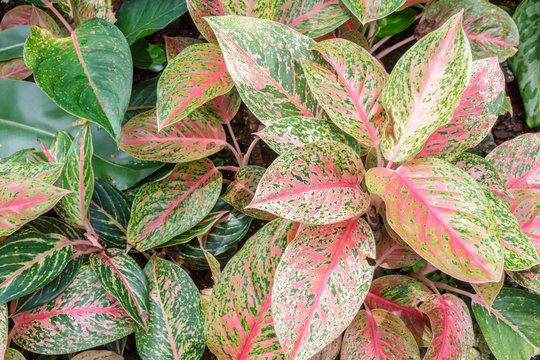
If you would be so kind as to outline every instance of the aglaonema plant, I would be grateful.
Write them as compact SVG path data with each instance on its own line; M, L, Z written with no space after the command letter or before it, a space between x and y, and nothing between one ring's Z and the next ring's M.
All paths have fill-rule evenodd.
M0 23L0 73L6 92L33 94L37 124L16 101L6 116L6 135L0 135L0 242L0 358L23 359L29 354L77 354L73 359L121 359L129 337L133 338L137 354L144 359L200 359L206 347L219 359L453 359L469 359L477 342L474 321L497 359L528 359L539 352L540 264L540 135L524 134L495 148L485 159L468 151L486 138L505 102L504 76L499 64L517 52L518 30L508 14L483 0L433 1L424 6L413 0L185 1L125 0L116 14L108 1L33 0L8 12ZM187 12L206 41L185 37L165 37L163 49L151 43L169 62L159 76L132 86L133 66L142 63L139 42ZM240 144L232 128L242 103L261 123L250 144ZM261 139L278 155L267 169L250 157ZM388 72L379 59L413 40L418 40ZM199 291L191 270L209 270L214 287ZM419 17L415 34L387 47L393 35L409 27ZM505 275L528 291L509 287ZM19 81L32 74L35 83ZM87 350L105 345L109 350Z

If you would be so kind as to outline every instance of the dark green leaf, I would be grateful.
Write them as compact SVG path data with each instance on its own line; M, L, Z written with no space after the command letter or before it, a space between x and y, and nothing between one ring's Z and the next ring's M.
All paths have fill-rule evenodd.
M4 61L22 57L23 53L24 44L26 40L30 33L30 25L22 25L20 26L13 27L0 32L0 61Z
M123 355L124 351L127 341L128 337L127 336L112 342L105 345L108 349L120 355Z
M43 234L47 234L54 233L62 235L66 237L71 240L75 240L82 239L84 236L83 232L79 229L71 225L56 217L41 216L36 219L30 222L23 226L22 230L31 229Z
M133 87L130 101L124 119L123 123L127 122L131 118L139 114L147 111L155 107L157 100L157 85L160 77L156 77L144 81L138 84Z
M133 63L136 68L154 71L154 72L158 72L162 71L167 63L167 60L165 50L160 46L148 43L145 39L139 39L132 44L130 48L132 53Z
M377 21L377 29L376 36L379 38L390 36L398 33L404 30L414 23L417 14L415 10L411 8L407 8L402 11L396 12L389 15Z

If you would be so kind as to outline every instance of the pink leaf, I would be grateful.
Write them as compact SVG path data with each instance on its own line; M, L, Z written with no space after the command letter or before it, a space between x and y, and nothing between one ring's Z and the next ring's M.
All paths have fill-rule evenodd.
M217 40L214 33L204 18L210 16L224 16L225 14L221 0L186 0L187 4L188 10L195 24L199 31L209 42L217 44Z
M0 32L10 28L18 26L25 25L29 24L32 13L33 6L29 5L21 5L12 9L4 14L0 23Z
M170 61L188 47L194 44L202 43L202 41L195 38L183 37L165 37L165 46L167 61L171 62Z
M22 80L26 78L32 74L32 71L26 67L25 63L23 58L16 58L14 59L0 62L0 78L5 78L15 80Z

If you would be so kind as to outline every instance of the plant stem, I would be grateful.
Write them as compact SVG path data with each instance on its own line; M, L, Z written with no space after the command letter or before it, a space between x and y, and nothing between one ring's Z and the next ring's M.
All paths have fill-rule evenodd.
M40 146L42 151L49 161L49 162L54 163L56 163L55 159L51 154L49 151L39 139L36 139Z
M259 137L256 137L252 142L249 147L244 157L242 166L247 166L249 162L250 157L256 145L260 139Z
M434 285L438 288L445 290L451 291L468 297L476 301L478 301L478 295L459 289L443 283L439 282L433 282Z
M228 171L237 172L240 168L236 166L218 166L217 169L220 170Z
M242 152L238 143L235 135L231 125L230 126L230 122L226 123L228 130L233 142L235 148L238 154L242 157Z
M393 161L389 161L386 167L386 169L392 169L393 163Z
M243 161L241 156L231 144L227 142L227 144L226 142L228 148L233 154L239 166L242 166Z
M52 4L52 3L47 0L42 0L42 1L54 14L62 23L68 30L71 34L74 30L73 29L67 21L60 13Z
M410 42L415 40L416 39L415 35L412 35L407 38L385 49L378 54L374 56L379 60L391 52Z
M368 43L372 43L371 42L375 34L376 21L372 21L369 25L369 27L367 39Z
M373 53L385 43L391 38L392 38L392 36L388 36L386 37L385 37L380 40L379 40L370 50L371 55Z

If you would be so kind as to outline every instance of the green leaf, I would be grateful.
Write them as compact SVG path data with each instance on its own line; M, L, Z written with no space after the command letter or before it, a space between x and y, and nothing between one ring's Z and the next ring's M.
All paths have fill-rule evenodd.
M26 360L26 358L17 350L10 348L8 348L5 354L4 360Z
M160 359L165 360L195 360L201 357L205 347L204 330L204 319L202 313L201 299L197 288L186 272L174 263L153 256L145 267L144 272L148 280L150 291L150 312L148 332L137 328L136 335L137 351L144 360Z
M379 38L381 38L394 35L404 30L414 23L417 13L413 8L407 8L401 11L395 12L377 21L377 27L375 35Z
M148 291L148 285L144 275L138 264L126 253L122 252L109 255L102 253L90 255L90 264L92 268L104 289L118 300L128 315L129 315L140 325L147 330L149 312Z
M84 232L80 229L74 226L63 221L63 220L56 217L41 216L36 219L30 222L23 226L22 230L32 229L43 234L47 234L54 233L62 235L66 237L71 240L78 240L84 238Z
M399 59L388 80L382 94L382 102L387 114L386 124L383 131L380 145L382 152L386 159L395 162L402 162L417 154L422 148L428 137L439 127L448 123L451 119L455 109L458 105L462 94L467 86L472 59L468 42L462 27L462 15L459 13L446 22L442 27L421 39Z
M0 61L5 61L13 59L22 57L23 53L24 44L26 40L30 34L30 25L22 25L20 26L13 27L6 30L0 31Z
M478 283L471 283L471 285L475 291L486 303L490 307L492 306L493 302L498 295L505 281L504 273L500 281L496 282Z
M540 347L540 316L538 312L540 305L540 296L516 289L503 288L489 309L476 302L472 302L472 308L483 335L491 350L498 360L529 360L533 355L537 354Z
M68 112L96 123L104 127L115 139L119 137L121 122L129 100L132 80L132 62L129 48L122 33L113 25L102 19L95 18L82 23L68 38L54 38L48 31L34 26L26 43L24 54L26 64L33 72L36 83L49 97Z
M525 108L527 124L531 127L540 126L540 67L537 65L540 60L540 32L536 31L540 20L540 3L534 0L523 0L515 12L513 18L519 30L519 36L520 40L517 53L509 62L514 72L517 76L519 87Z
M371 21L385 17L398 9L407 1L405 0L342 0L343 4L351 11L362 24L365 24Z
M178 164L167 178L143 185L133 201L131 218L128 227L128 243L134 246L140 251L147 250L165 243L177 235L193 227L208 214L218 199L222 183L222 176L210 160L204 159L186 163Z
M7 29L22 25L26 25L29 24L30 19L32 12L33 7L29 5L19 5L4 13L2 18L0 22L0 31L3 31Z
M124 118L123 123L124 124L130 119L139 114L150 110L155 107L157 100L157 84L159 80L159 77L160 76L148 79L138 84L133 87L129 104Z
M159 72L163 70L167 63L167 60L165 51L161 46L153 44L148 43L145 39L140 39L133 43L130 48L133 60L133 65L139 69L150 70L155 72Z
M302 60L315 61L315 56L308 50L315 42L311 39L299 34L287 26L267 20L234 16L208 18L207 20L217 36L229 71L239 93L246 105L264 125L269 125L282 117L297 116L320 118L324 112L309 90L301 65Z
M7 349L8 336L9 328L9 317L8 308L7 304L2 304L0 307L0 357L4 356Z
M32 163L12 162L0 164L0 173L9 174L14 174L42 181L49 184L54 184L59 177L63 167L63 164L59 163Z
M58 205L57 211L61 217L68 219L80 226L86 226L88 218L88 211L94 187L94 175L91 161L93 153L92 139L89 124L86 124L78 133L74 139L66 155L65 163L58 184L63 188L72 191L61 199Z
M115 19L111 4L111 0L56 0L56 2L62 11L66 13L74 22L77 26L87 20L94 18L100 18L108 21L114 23L116 19Z
M186 0L125 0L118 12L118 19L116 23L118 27L124 34L129 44L133 43L140 38L145 37L166 26L177 18L184 14L187 10Z
M74 248L65 237L55 234L43 235L30 230L12 236L0 244L0 263L2 264L0 274L0 304L28 294L47 284L63 271L73 254Z
M176 236L161 246L166 247L187 243L202 235L207 234L210 230L227 212L225 211L211 211L207 216L196 225L190 229ZM218 199L218 203L220 202Z
M124 360L124 357L121 356L111 351L97 350L89 350L91 351L86 351L78 354L71 359L73 360Z

